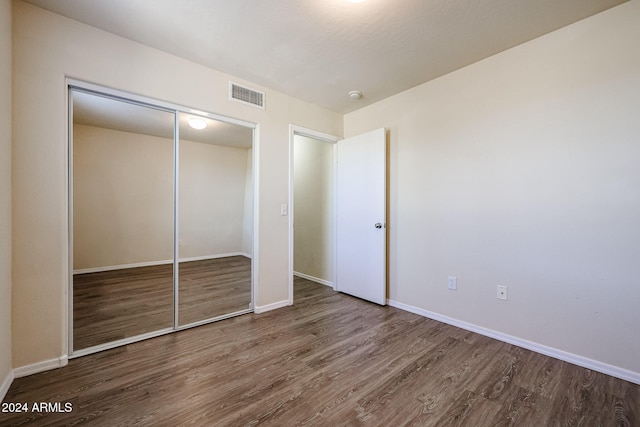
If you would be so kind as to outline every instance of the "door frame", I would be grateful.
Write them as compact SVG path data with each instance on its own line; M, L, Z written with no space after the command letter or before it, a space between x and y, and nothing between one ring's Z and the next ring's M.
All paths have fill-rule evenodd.
M176 332L238 315L255 311L258 288L258 273L259 257L258 246L259 224L259 124L240 119L195 109L178 104L172 103L67 77L65 81L67 108L67 173L66 181L67 193L68 255L68 279L66 330L63 346L69 359L79 357L170 333ZM71 95L72 90L88 93L102 94L115 99L174 113L174 157L173 161L174 209L173 227L174 303L174 323L172 327L101 344L85 349L73 350L73 315L74 311L73 298L73 101ZM252 129L252 185L253 211L251 285L251 305L249 309L238 312L227 314L180 326L177 321L178 296L175 292L177 288L179 270L176 270L176 265L179 261L178 223L179 219L178 200L178 148L179 136L178 117L180 113L194 114L220 121Z
M333 157L332 162L334 166L333 171L333 182L332 197L334 202L332 215L335 225L335 219L336 213L335 206L336 190L335 192L336 180L336 162L337 158L336 153L337 142L344 138L291 124L289 126L289 169L288 173L289 177L288 206L288 305L293 305L294 301L294 290L293 286L294 280L294 180L294 140L296 135L311 138L333 144ZM332 244L333 250L333 265L334 265L332 277L333 289L336 290L336 254L335 245L336 239L334 226L333 240Z

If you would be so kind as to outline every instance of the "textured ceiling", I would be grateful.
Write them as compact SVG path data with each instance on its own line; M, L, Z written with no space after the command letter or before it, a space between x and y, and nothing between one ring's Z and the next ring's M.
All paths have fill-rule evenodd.
M342 113L357 109L622 3L627 0L371 0L356 4L340 0L27 0L33 4L90 25L241 78ZM365 96L356 102L346 95L352 90L361 90Z

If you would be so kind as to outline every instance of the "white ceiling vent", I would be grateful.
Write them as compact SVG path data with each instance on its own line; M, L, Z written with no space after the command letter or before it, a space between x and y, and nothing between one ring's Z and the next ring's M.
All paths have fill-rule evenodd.
M264 109L265 107L264 103L265 97L264 92L257 91L237 84L230 81L230 99L245 103Z

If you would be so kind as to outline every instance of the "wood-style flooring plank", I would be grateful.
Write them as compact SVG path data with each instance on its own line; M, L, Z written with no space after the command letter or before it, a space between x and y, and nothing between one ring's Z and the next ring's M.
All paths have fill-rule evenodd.
M636 385L390 307L383 307L338 293L325 286L295 278L295 305L259 315L248 314L71 360L67 367L14 380L4 402L69 402L74 406L71 413L0 414L0 426L36 425L145 426L183 425L206 426L492 426L638 426L640 413L640 385Z

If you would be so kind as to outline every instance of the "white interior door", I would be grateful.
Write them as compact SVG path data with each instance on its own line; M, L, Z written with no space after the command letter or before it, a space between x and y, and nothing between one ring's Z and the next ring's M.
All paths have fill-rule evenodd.
M339 141L337 147L336 200L336 290L383 305L386 304L386 146L385 129L381 128L361 135Z

